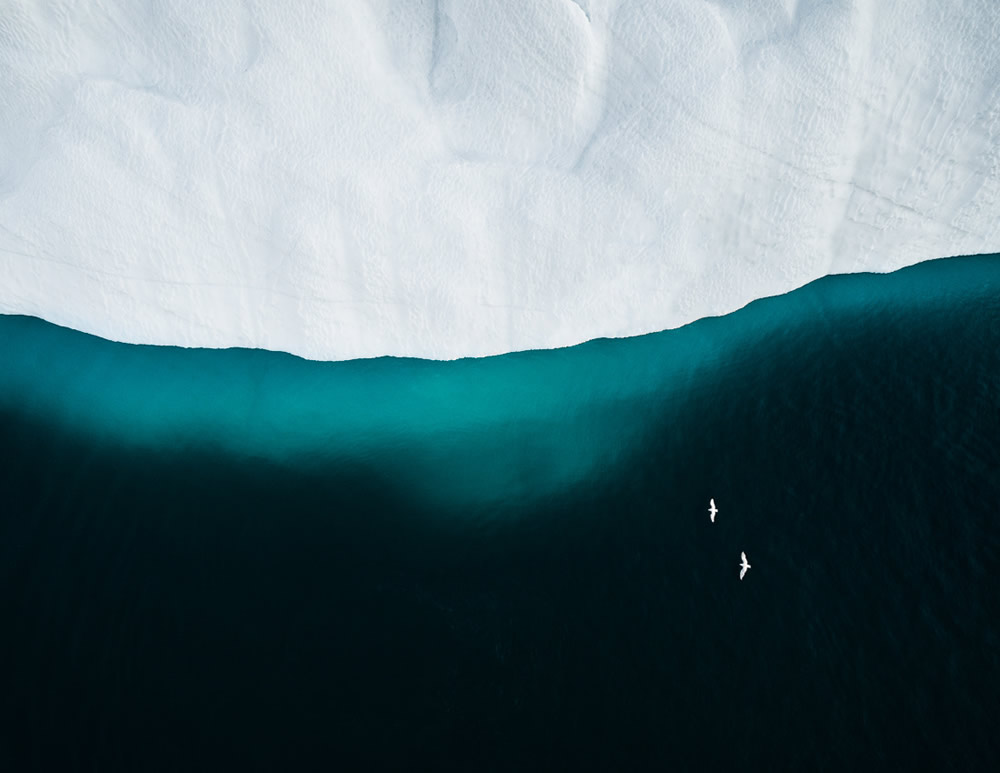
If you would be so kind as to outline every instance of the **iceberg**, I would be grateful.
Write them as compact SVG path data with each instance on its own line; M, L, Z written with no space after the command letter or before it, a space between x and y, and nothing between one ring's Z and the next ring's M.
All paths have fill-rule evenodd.
M683 0L667 3L622 0L372 1L333 4L110 0L76 3L15 0L0 18L0 312L31 315L117 341L209 347L256 347L333 360L389 355L445 359L574 344L588 339L641 334L732 311L757 298L786 292L826 274L894 270L932 257L1000 251L1000 4L987 0L964 3L783 0Z

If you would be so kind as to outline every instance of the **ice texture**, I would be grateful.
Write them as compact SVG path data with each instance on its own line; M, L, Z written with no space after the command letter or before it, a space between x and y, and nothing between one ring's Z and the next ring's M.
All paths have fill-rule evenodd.
M7 0L0 11L0 312L29 314L115 340L193 346L254 346L330 360L391 354L446 358L573 344L595 337L640 334L735 310L755 298L787 291L827 273L890 270L933 257L1000 250L1000 3L995 1L639 0L379 0L332 2L137 0L76 2Z

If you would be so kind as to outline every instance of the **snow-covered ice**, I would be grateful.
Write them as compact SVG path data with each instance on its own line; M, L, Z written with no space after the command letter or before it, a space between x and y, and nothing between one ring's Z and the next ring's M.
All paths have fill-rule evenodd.
M893 269L930 257L1000 250L1000 4L993 0L858 0L854 2L807 0L480 0L315 2L159 0L8 0L0 14L0 311L38 316L116 340L206 346L258 346L326 360L387 354L445 358L560 345L669 328L796 287L827 273Z

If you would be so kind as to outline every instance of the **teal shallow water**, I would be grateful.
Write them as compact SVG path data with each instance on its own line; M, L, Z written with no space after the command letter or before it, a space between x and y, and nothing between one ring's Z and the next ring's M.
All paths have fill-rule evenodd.
M115 344L24 317L0 317L0 613L7 622L0 658L17 665L1 698L0 758L94 769L322 763L363 757L376 766L457 765L499 769L637 764L699 770L729 764L768 770L810 764L877 766L926 763L963 770L1000 752L987 719L999 710L1000 557L1000 256L936 260L892 274L835 277L675 331L493 358L438 362L391 358L323 364L263 351L183 349ZM755 566L742 584L737 577L741 549ZM711 495L722 511L713 526L704 511Z

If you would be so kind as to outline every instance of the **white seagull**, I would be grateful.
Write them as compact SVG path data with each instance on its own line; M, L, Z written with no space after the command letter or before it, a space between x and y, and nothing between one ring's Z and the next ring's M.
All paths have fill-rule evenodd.
M746 553L741 551L741 570L739 578L743 580L746 573L751 567L747 560Z
M715 517L718 511L719 510L716 508L713 497L710 501L710 506L709 510L711 523L714 523Z

